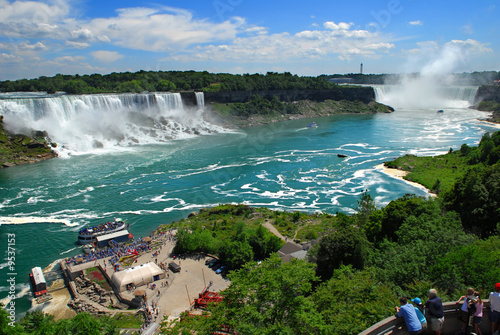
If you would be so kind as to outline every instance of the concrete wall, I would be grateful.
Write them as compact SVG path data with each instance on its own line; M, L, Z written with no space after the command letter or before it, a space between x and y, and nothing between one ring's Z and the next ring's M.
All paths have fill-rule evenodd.
M403 318L398 318L393 316L383 320L360 333L359 335L369 335L408 334L406 326ZM454 335L460 328L462 323L459 319L460 315L460 309L463 304L457 304L453 301L448 303L444 303L445 315L445 319L442 331L442 335ZM480 326L483 333L490 333L490 324L489 317L490 305L488 300L484 300L484 308L482 321ZM430 327L427 334L431 334Z

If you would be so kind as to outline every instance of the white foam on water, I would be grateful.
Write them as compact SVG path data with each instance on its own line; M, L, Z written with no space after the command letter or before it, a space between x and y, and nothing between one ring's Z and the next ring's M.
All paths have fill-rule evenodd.
M61 255L68 253L76 249L78 247L74 247L74 248L69 249L65 251L58 253Z
M8 99L0 99L0 115L4 116L5 128L13 132L29 134L31 130L46 130L50 140L59 144L55 149L61 158L69 158L74 155L101 154L131 150L130 146L167 143L173 139L185 139L203 135L225 132L224 128L204 120L204 103L203 93L199 92L195 94L199 104L196 111L184 109L180 93L118 94L72 95L34 97L25 95L21 98L12 96Z
M69 227L78 226L78 223L73 223L67 219L59 219L52 217L0 217L0 225L13 225L18 224L41 223L61 223Z
M14 299L18 299L28 295L31 289L29 285L25 283L15 284L15 291L18 292L14 295ZM9 294L5 298L1 299L0 298L0 302L3 306L7 306L12 300L12 299ZM1 287L0 288L0 292L9 292L10 288L11 287L7 287L3 286Z

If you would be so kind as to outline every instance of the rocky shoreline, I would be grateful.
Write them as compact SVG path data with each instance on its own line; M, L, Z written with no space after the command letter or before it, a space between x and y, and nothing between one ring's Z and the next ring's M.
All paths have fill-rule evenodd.
M53 151L53 146L56 146L48 143L45 138L48 134L38 131L33 133L33 136L29 136L18 134L11 134L4 129L3 122L3 116L0 116L0 150L1 154L0 159L0 168L12 167L18 165L35 163L58 156L56 152Z

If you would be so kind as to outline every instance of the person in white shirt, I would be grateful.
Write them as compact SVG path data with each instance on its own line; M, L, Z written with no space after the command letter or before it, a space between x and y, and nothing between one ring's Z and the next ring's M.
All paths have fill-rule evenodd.
M491 334L498 335L500 334L500 283L496 283L495 286L495 292L491 292L489 296L489 300L491 305L490 315L491 329Z

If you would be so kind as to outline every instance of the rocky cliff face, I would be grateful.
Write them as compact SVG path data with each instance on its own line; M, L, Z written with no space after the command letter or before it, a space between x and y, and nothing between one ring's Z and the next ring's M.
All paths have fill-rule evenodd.
M482 85L484 86L480 86L476 94L474 105L482 101L494 101L498 103L500 103L500 86L496 85Z
M309 100L318 102L322 102L326 100L333 100L337 101L342 100L355 101L357 100L365 103L369 103L376 97L372 87L359 87L355 86L351 87L347 86L340 86L333 89L311 90L281 90L259 91L246 91L224 92L205 92L205 101L213 103L225 103L248 102L253 95L257 94L266 99L270 99L274 96L278 97L280 101L294 101ZM185 98L183 95L183 102Z

